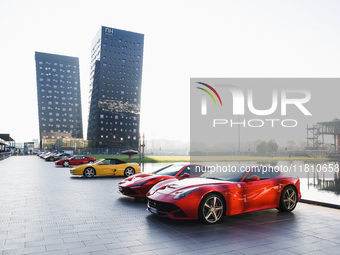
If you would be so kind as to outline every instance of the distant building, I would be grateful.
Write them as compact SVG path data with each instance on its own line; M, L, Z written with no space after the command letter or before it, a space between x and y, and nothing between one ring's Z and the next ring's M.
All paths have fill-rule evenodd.
M142 75L143 57L144 35L142 34L106 27L101 27L92 44L90 83L90 105L88 123L87 139L92 141L92 147L99 148L138 149L138 143L140 116L140 104Z
M9 135L11 134L0 134L0 154L3 153L6 152L13 151L15 148L15 140ZM1 155L0 155L0 159L2 158Z
M68 134L75 138L83 138L82 116L81 105L80 81L79 74L79 58L66 56L45 53L35 52L37 88L38 101L39 121L40 145L43 138L44 139L59 139Z

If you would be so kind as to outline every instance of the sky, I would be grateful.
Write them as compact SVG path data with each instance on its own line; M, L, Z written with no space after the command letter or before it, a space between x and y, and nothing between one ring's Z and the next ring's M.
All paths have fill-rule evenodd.
M290 0L284 1L262 0L220 0L203 1L197 0L167 0L163 1L145 0L118 0L77 1L69 0L49 1L25 0L0 1L0 103L0 133L8 133L18 142L30 141L39 137L38 122L38 110L34 53L37 51L79 57L84 135L87 130L91 42L101 25L145 34L142 85L141 112L141 132L145 133L146 139L161 139L190 141L190 78L208 77L212 78L225 77L340 77L340 19L338 14L340 10L340 2L332 0Z

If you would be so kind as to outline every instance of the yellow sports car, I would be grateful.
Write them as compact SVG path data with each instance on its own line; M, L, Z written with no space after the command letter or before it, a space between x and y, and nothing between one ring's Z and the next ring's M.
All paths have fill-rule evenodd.
M96 175L102 175L123 176L127 177L139 172L140 170L138 163L127 163L118 159L109 158L107 159L100 159L93 163L77 166L70 169L70 173L73 175L83 175L88 178L92 178Z

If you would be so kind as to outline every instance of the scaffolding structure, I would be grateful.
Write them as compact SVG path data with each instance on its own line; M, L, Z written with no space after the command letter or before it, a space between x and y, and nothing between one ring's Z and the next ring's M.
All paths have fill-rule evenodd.
M307 129L307 144L306 151L312 156L324 156L325 154L330 155L336 155L340 156L340 119L336 119L326 122L319 122L311 127L307 126L306 131ZM332 145L333 149L331 151L327 151L327 147L325 146L324 137L326 135L332 135L334 139L334 143Z

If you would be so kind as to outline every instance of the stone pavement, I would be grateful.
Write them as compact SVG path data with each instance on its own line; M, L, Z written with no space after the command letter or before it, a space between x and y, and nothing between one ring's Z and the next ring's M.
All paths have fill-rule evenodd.
M0 255L15 254L57 255L70 254L95 255L118 254L150 254L154 255L171 254L239 254L307 254L311 255L332 254L340 254L340 215L339 210L300 203L292 213L280 213L275 209L244 214L224 218L221 223L213 225L203 225L195 221L175 221L155 216L146 211L146 202L124 197L117 193L117 183L123 178L119 177L99 177L92 179L70 176L69 168L55 167L53 163L46 162L36 156L13 156L0 162Z

